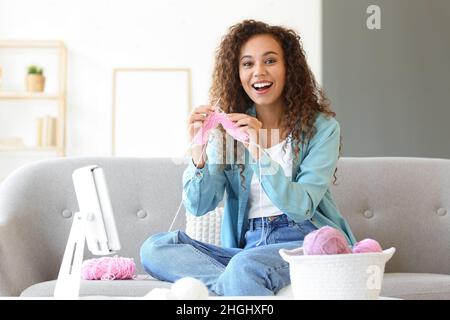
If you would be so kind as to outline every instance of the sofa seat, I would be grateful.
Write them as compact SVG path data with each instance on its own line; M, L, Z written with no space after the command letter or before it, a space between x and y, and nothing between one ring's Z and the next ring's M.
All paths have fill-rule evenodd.
M450 275L442 274L418 273L386 273L384 276L382 289L380 295L387 297L394 297L407 300L450 300Z
M81 280L80 291L80 297L85 296L137 297L142 297L155 288L170 288L171 283L164 281L157 280L147 275L139 275L135 280L117 280L113 281L89 280ZM52 280L35 284L27 288L21 293L20 297L52 297L53 295L56 280Z
M448 275L417 273L388 273L384 275L383 286L380 296L387 297L414 300L419 299L423 300L434 299L450 299L450 276ZM140 275L134 280L103 281L87 280L81 280L80 297L87 296L134 297L143 297L150 291L155 288L169 288L171 284L167 282L158 280L146 275ZM52 297L56 280L39 283L31 286L24 290L21 294L22 297ZM278 295L284 297L288 298L293 294L289 285L280 291Z

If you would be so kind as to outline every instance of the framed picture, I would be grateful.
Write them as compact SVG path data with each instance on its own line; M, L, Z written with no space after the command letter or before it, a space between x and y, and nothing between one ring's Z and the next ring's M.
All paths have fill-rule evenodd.
M112 156L137 157L182 157L188 149L186 119L191 109L191 69L175 68L118 68L113 70L112 133Z

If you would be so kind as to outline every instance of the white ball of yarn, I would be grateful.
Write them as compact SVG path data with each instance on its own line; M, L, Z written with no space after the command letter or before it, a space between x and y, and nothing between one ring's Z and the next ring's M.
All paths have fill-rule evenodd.
M145 300L175 300L176 298L169 288L156 288L154 289L153 289L142 298Z
M176 299L183 300L200 300L208 298L209 294L207 287L200 280L190 277L185 277L178 280L172 284L171 288L171 292L175 295Z

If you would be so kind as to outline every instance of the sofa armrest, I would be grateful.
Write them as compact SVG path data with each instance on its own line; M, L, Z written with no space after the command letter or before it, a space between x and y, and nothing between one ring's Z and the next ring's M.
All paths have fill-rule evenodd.
M19 220L13 219L9 219L5 222L3 218L0 222L0 296L18 296L24 289L33 284L44 281L49 280L48 270L44 267L46 255L44 248L33 248L21 239L23 231Z
M49 249L46 246L46 241L42 241L42 231L38 227L42 220L36 213L39 206L36 201L36 207L33 207L34 199L21 184L20 181L28 181L21 170L17 170L4 181L0 186L0 296L17 296L27 287L35 283L52 279L52 276L59 266L55 265L49 265L49 261L56 260ZM28 185L29 188L39 188L35 185ZM29 219L30 216L35 217L34 219Z

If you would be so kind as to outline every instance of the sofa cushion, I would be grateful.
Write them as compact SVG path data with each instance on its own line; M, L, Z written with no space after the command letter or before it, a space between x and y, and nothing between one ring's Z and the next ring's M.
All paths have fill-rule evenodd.
M392 297L409 300L450 300L450 275L422 273L386 273L384 276L382 288L380 295L387 297Z
M448 275L417 273L386 273L384 276L383 285L380 296L392 298L397 298L409 300L428 299L450 299L450 276ZM155 288L169 288L171 283L157 280L147 275L140 275L134 280L101 281L99 280L81 280L80 297L87 296L122 297L142 297ZM22 297L52 297L56 280L39 283L31 286L24 290L21 294ZM287 286L278 292L278 296L289 298L292 294L291 286Z
M112 281L92 280L81 280L80 291L80 297L87 296L134 297L142 297L155 288L170 288L171 283L157 280L148 275L139 275L135 280L116 280ZM22 292L20 296L23 297L52 297L55 288L56 280L52 280L35 284L29 287Z

